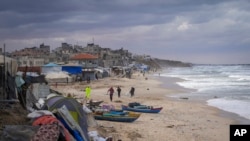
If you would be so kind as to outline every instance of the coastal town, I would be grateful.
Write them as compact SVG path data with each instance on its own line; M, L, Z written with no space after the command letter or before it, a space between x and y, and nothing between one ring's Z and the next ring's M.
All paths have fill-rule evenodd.
M155 113L159 113L163 108L162 104L156 105L148 100L149 106L140 105L144 98L143 94L150 92L152 88L156 87L157 82L151 79L152 75L158 73L165 67L189 67L190 63L184 63L179 61L165 60L153 58L149 55L135 55L124 49L113 50L109 48L103 48L92 43L84 47L62 43L60 47L50 51L50 46L42 44L38 47L26 48L9 53L5 53L5 49L1 49L1 83L0 102L1 106L0 113L0 130L1 140L11 140L17 134L22 134L17 131L22 131L25 125L30 127L26 128L29 132L20 136L27 136L31 139L36 139L42 127L38 128L36 133L31 133L35 124L30 125L30 122L38 118L36 114L42 112L42 117L46 115L54 109L48 106L57 105L56 109L71 112L65 117L60 117L74 125L74 127L70 127L66 126L70 133L67 132L68 136L60 137L66 140L93 140L98 137L95 141L102 140L136 140L143 138L140 132L133 132L129 133L119 132L116 123L106 123L105 120L112 121L117 121L122 124L125 122L132 122L138 119L142 115L131 112L125 112L128 108L121 112L121 104L129 105L133 103L140 107L144 107L143 112ZM76 129L81 133L78 137L72 133L75 126L80 127ZM82 111L82 107L86 109L92 110L91 114L87 114ZM120 115L120 118L109 118L114 116ZM76 109L71 106L81 108L80 112ZM106 112L100 114L100 108ZM120 89L119 95L117 92L118 86ZM77 111L77 116L71 113ZM64 106L66 105L66 109L59 109ZM153 104L155 106L161 108L153 108ZM152 99L146 96L145 99ZM55 103L61 103L61 106ZM97 102L98 105L92 104ZM9 131L14 129L15 132ZM56 100L53 98L61 98ZM103 116L109 114L109 116ZM99 121L100 119L105 121Z
M228 129L230 124L237 123L235 120L221 116L219 110L206 105L200 102L194 102L186 98L180 98L175 100L168 96L184 93L188 93L194 91L175 85L183 79L171 78L163 79L161 74L164 68L179 67L192 67L192 64L178 61L160 59L151 57L148 55L135 55L124 49L114 50L101 48L97 45L89 44L78 52L78 49L63 43L62 46L53 51L49 51L49 46L42 44L38 47L27 48L7 54L2 48L1 52L0 65L1 76L0 107L0 141L25 141L29 140L52 141L112 141L140 141L169 140L173 141L196 140L209 141L213 140L228 141L229 137Z
M129 0L108 1L102 0L0 0L0 141L249 141L250 129L250 31L250 0L214 0L206 1L180 0L176 1L170 0L141 0L137 1Z
M229 139L228 126L236 121L220 116L218 109L207 106L199 102L195 103L188 99L181 98L178 100L166 97L172 95L191 92L190 90L179 87L175 83L183 80L173 78L161 79L161 72L166 67L190 67L191 63L184 63L179 61L167 60L153 58L148 55L134 55L123 49L113 51L110 49L102 49L93 44L88 44L85 52L74 52L74 47L65 47L64 42L61 47L49 53L48 48L42 43L39 48L27 48L8 54L1 50L1 63L0 122L0 141L13 141L17 140L22 141L32 140L53 141L57 140L78 141L140 141L169 140L173 141L196 140L210 141L215 140L226 141ZM50 54L53 54L58 57L51 58ZM100 60L100 56L105 57ZM100 52L96 51L98 47ZM43 51L39 50L40 47Z
M84 81L88 79L93 80L113 75L122 75L129 78L133 70L144 72L160 70L162 67L177 66L190 66L190 64L181 62L180 61L162 60L154 58L149 55L137 55L130 52L122 48L115 50L108 48L103 48L93 43L89 43L84 47L77 45L73 45L66 43L61 43L61 47L58 47L53 50L51 50L49 45L42 44L38 47L33 47L25 48L20 50L16 50L10 53L5 51L5 49L0 48L0 54L5 54L1 56L1 69L3 69L4 63L10 75L14 76L18 71L27 73L29 75L41 75L39 74L47 75L53 72L66 72L69 76L63 76L63 80L54 80L59 83L61 82Z

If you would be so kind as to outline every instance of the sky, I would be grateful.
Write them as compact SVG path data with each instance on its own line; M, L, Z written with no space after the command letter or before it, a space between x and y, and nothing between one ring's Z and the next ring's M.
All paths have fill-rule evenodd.
M201 64L250 64L250 0L0 0L0 47L6 46L6 51L10 52L28 47L39 46L42 42L46 45L50 45L51 49L57 48L64 42L74 45L80 45L84 47L89 43L93 43L105 48L118 49L123 48L135 54L141 55L145 54L155 58L174 60L185 62Z

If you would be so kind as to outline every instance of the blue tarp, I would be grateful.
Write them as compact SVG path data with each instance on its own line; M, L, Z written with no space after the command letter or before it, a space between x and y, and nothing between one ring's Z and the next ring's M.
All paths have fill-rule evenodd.
M81 74L82 72L82 67L80 66L62 66L62 71L65 71L69 73L70 74Z
M54 63L49 63L43 66L49 67L60 66Z

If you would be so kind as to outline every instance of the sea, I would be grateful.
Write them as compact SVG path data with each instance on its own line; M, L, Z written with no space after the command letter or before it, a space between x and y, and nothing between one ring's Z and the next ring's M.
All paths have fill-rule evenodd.
M191 67L171 67L166 69L159 74L154 74L162 77L171 78L171 77L175 78L179 78L182 80L175 83L184 88L192 90L186 93L182 93L175 95L170 96L176 98L184 97L193 100L199 100L205 101L207 105L213 106L225 111L236 114L241 117L246 118L244 119L250 120L250 64L246 65L194 65Z

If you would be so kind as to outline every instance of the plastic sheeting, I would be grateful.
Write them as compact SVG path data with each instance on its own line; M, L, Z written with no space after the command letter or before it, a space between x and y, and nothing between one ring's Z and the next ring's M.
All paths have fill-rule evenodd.
M3 133L1 137L0 136L0 141L29 141L38 130L39 128L39 126L20 125L6 125L3 131Z
M54 67L42 67L42 74L47 74L51 72L57 72L61 71L62 67L61 69L61 66L58 66Z
M80 66L62 66L62 71L68 72L70 74L81 74L82 72L82 67Z

